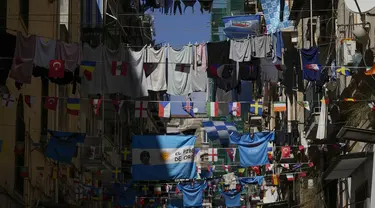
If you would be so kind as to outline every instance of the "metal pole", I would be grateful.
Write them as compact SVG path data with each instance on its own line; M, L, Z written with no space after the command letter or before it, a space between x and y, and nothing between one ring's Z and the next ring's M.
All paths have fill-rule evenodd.
M313 47L314 43L313 40L314 42L313 37L313 7L312 0L310 0L310 47Z

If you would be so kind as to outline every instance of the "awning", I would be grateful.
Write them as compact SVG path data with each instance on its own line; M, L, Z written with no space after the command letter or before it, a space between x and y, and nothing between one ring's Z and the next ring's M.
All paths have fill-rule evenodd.
M323 176L324 180L331 180L350 177L353 172L369 157L372 157L373 153L371 152L361 152L357 153L354 153L340 156L334 161L332 163L329 167L323 174Z
M375 132L374 130L370 130L358 128L351 127L345 126L341 128L339 132L336 136L336 138L340 139L341 141L346 140L350 140L362 142L371 143L375 144Z

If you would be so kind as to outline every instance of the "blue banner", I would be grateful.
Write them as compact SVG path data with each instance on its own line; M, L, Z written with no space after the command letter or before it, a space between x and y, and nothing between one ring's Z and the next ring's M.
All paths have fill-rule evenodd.
M132 137L132 172L133 180L163 180L186 179L193 179L197 176L196 169L196 165L194 159L194 147L196 140L195 136L165 135L138 135Z
M86 135L81 133L62 132L54 131L49 131L51 137L45 152L46 157L48 157L54 160L65 163L71 163L73 157L76 150L76 147L77 143L83 143Z
M259 31L259 24L260 16L258 15L242 15L240 16L231 16L223 17L222 20L223 21L225 25L224 32L227 37L231 39L239 39L246 38L249 36L258 35Z
M267 153L267 147L269 142L274 140L274 132L256 132L251 136L248 134L240 135L237 133L232 133L230 136L230 142L233 144L237 144L240 156L240 165L243 167L248 167L262 165L269 164L269 161Z

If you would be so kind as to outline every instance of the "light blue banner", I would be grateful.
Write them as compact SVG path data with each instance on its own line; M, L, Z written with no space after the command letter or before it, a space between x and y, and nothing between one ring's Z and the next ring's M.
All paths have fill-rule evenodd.
M240 165L243 167L248 167L269 164L269 161L267 153L267 148L268 142L274 141L274 132L256 132L251 136L248 134L240 135L237 133L232 133L230 136L230 142L233 144L237 144L240 156Z
M141 135L132 137L132 172L133 180L139 181L144 180L163 180L186 179L193 179L197 176L196 169L196 165L194 161L194 147L196 140L195 136L165 135Z

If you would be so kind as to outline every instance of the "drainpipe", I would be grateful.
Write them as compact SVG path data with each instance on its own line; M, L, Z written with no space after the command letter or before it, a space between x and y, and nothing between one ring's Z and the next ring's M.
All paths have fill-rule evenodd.
M60 0L56 0L56 39L59 40L60 38ZM59 202L59 192L58 194L59 189L58 182L58 178L56 178L55 181L55 203L58 204ZM58 130L59 128L59 110L57 107L55 114L55 130ZM59 97L59 87L56 83L55 85L55 96L58 97ZM59 169L59 162L57 162L57 166Z

